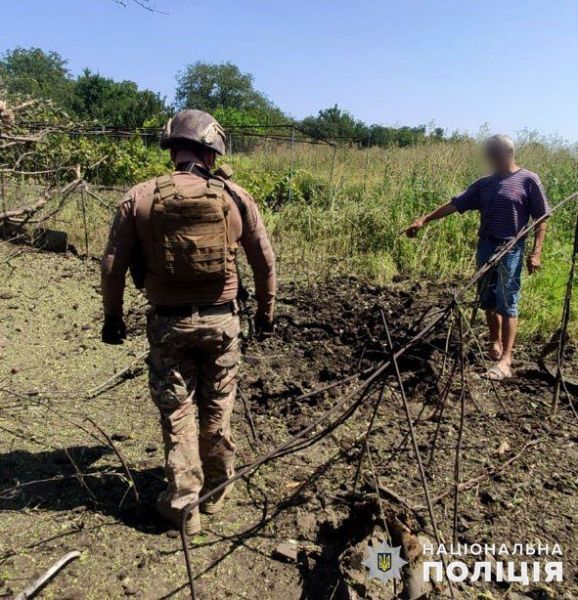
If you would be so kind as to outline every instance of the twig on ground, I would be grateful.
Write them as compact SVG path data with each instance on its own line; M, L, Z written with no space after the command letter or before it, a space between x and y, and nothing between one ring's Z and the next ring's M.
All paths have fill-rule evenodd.
M369 467L370 471L377 497L377 501L381 519L388 543L391 543L391 535L388 528L386 515L383 506L378 479L374 466L369 445L369 440L366 436L364 445L366 448L366 454L368 459Z
M526 450L540 443L546 439L551 432L550 429L546 434L524 444L520 450L516 454L506 461L500 464L495 466L486 472L459 484L459 492L466 491L490 478L494 475L504 470L526 453ZM451 494L453 490L450 488L432 499L434 504L442 500ZM422 509L426 506L416 506L415 509Z
M81 553L78 551L72 551L53 564L44 574L34 581L15 597L15 600L26 600L35 596L59 571L70 562L80 557Z
M378 478L378 488L379 494L383 496L389 500L394 502L406 508L412 512L416 512L416 510L409 501L390 488L384 485Z
M92 418L87 416L85 420L92 424L103 436L106 440L108 444L115 453L119 459L128 477L137 505L140 501L140 499L137 487L133 478L130 470L121 452L114 443L112 439L102 428L99 424L95 422Z
M114 374L109 378L99 385L91 390L87 394L87 399L92 399L116 385L122 381L125 375L129 374L136 366L148 356L148 350L138 355L132 364Z
M260 444L260 439L257 432L254 422L253 416L249 404L246 399L243 393L239 389L238 393L242 401L244 408L246 417L250 427L254 440L258 444Z
M441 396L440 402L439 415L437 419L435 430L430 443L430 450L427 468L429 469L433 463L435 457L435 453L438 436L440 431L444 413L447 402L452 385L454 376L457 369L458 359L456 358L452 366L452 370L449 376Z

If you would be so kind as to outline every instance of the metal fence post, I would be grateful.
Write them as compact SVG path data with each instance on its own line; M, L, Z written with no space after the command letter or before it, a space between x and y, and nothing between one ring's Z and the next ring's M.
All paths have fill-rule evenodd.
M291 134L291 144L290 165L289 178L288 185L289 183L288 196L288 201L291 202L293 196L292 192L293 172L294 168L295 146L295 127L296 126L292 125Z
M364 189L363 196L365 200L367 189L367 184L369 164L369 154L370 152L372 135L370 133L367 139L366 154L365 166L364 171Z
M331 210L335 209L334 208L335 200L335 191L333 185L334 175L336 162L337 148L338 148L337 144L333 144L333 149L331 165L329 183L329 189L331 204Z

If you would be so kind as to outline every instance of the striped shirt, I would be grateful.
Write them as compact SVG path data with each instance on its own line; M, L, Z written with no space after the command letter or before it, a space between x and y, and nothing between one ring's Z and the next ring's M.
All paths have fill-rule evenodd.
M530 218L537 220L551 210L539 177L535 174L523 168L507 176L490 175L477 180L463 192L452 199L452 203L460 213L471 210L479 210L481 218L479 233L480 238L487 239L507 240L515 237L521 229L527 225Z

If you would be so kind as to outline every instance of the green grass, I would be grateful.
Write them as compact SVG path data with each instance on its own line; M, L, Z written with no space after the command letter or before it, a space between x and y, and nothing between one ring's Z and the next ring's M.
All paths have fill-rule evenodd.
M237 154L227 159L234 169L236 181L247 188L259 202L276 250L280 278L316 285L335 275L354 274L377 283L385 283L398 273L414 279L427 278L441 281L465 279L473 273L478 215L453 215L443 222L431 224L416 240L409 240L400 233L417 216L446 201L484 173L478 146L465 141L451 144L433 144L404 148L360 150L353 148L338 148L335 153L330 146L297 145L292 162L290 148L271 141L250 154ZM559 323L569 262L576 209L574 205L562 210L551 220L543 255L543 270L537 275L525 278L521 311L521 332L524 337L548 336ZM540 174L553 205L578 188L578 160L570 149L531 142L521 146L518 163ZM104 208L92 198L86 196L89 245L90 253L101 253L110 217ZM71 240L81 252L84 248L84 226L77 196L56 219L54 225L69 232ZM113 205L121 195L106 192L103 200ZM578 326L573 318L570 329L578 335Z
M283 203L275 210L268 208L275 199L262 182L288 173L288 152L232 157L238 180L265 202L264 215L275 242L282 276L317 283L332 275L353 273L379 283L385 283L398 273L415 279L464 280L473 273L478 215L454 215L442 222L432 224L414 241L400 234L413 219L452 197L484 172L476 145L465 142L451 145L435 144L404 149L360 151L351 149L338 151L335 169L331 179L331 149L299 149L293 175L293 201ZM521 309L521 334L527 338L548 336L557 327L560 317L571 251L576 204L558 212L550 222L543 258L543 271L531 277L526 274ZM578 162L571 150L532 143L520 148L519 163L541 175L551 201L555 204L578 188ZM578 335L578 325L573 318L570 331Z

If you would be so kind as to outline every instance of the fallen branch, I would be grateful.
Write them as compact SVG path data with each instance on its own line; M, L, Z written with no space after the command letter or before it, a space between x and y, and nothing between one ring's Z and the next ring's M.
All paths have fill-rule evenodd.
M405 498L390 488L386 486L382 483L379 478L377 479L379 495L383 497L388 500L398 504L404 507L412 512L416 512L416 508Z
M18 112L35 105L40 103L40 99L30 99L25 101L20 104L13 107L10 110L14 113Z
M496 474L504 470L517 460L525 453L527 449L541 443L549 434L551 430L550 429L547 433L540 437L530 441L523 445L521 449L512 457L503 463L492 468L486 472L459 484L458 489L460 491L466 491L487 480ZM451 494L455 492L455 488L450 487L446 491L432 499L432 503L436 503L442 500ZM423 509L426 507L422 505L413 507L416 509Z
M78 187L81 183L83 181L81 177L77 177L72 181L59 190L53 190L48 192L41 198L29 206L9 211L5 211L0 214L0 221L5 220L10 220L19 217L30 217L46 205L51 199L57 195L61 195L63 200Z
M101 384L88 392L87 399L92 399L117 384L128 374L143 360L148 356L148 351L146 351L137 356L137 357L133 363L127 367L117 372Z
M384 324L387 341L391 356L390 360L394 368L394 372L398 383L400 395L408 424L413 449L417 464L432 528L436 542L438 546L444 541L439 531L430 494L428 482L419 447L416 433L400 370L389 329L387 322L384 316ZM450 579L448 579L448 585L451 598L454 600L456 596L453 586ZM447 569L445 556L441 556L443 566ZM453 303L449 306L453 308Z
M260 443L260 439L256 429L251 409L243 393L239 390L238 392L243 404L246 416L248 422L255 442L258 444Z
M47 215L40 219L39 223L45 222L61 210L67 197L82 184L84 185L84 179L80 169L80 164L73 167L62 167L68 170L75 171L75 179L58 190L53 189L46 192L44 195L31 205L26 207L9 211L4 210L0 215L0 221L5 221L19 217L24 217L28 219L46 205L51 200L56 196L60 196L60 201L57 207ZM108 159L108 155L105 155L97 161L86 168L86 171L90 171L98 166Z
M181 538L192 600L195 600L194 579L186 530L186 524L192 510L197 506L239 479L245 477L263 465L275 459L285 455L310 446L344 422L355 410L359 406L360 400L354 403L337 417L321 434L314 435L311 439L298 443L317 427L344 409L347 404L351 402L356 395L362 393L361 402L370 387L382 378L393 365L393 361L398 359L419 343L430 333L445 320L453 307L452 303L427 324L399 349L391 355L390 359L383 362L367 374L366 378L360 382L358 386L342 397L336 404L321 415L289 440L270 451L258 460L246 466L235 474L185 507L181 514ZM333 387L335 383L310 392L299 397L301 399L313 396ZM359 376L355 375L341 380L341 384L347 382Z
M8 135L0 132L0 139L5 139L11 142L19 144L22 143L35 143L41 141L41 136L20 136Z
M72 551L53 564L44 574L34 581L15 597L15 600L26 600L35 596L59 571L70 562L80 557L81 553L78 551Z
M108 444L115 453L120 461L123 467L130 482L130 487L132 488L135 499L137 504L140 503L140 499L137 487L133 478L130 470L122 454L115 444L110 436L90 417L87 417L84 419L94 426L103 436L106 440Z

